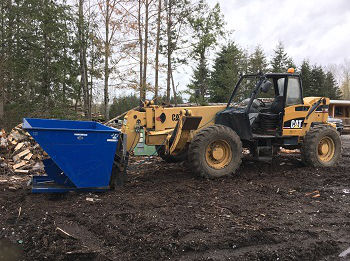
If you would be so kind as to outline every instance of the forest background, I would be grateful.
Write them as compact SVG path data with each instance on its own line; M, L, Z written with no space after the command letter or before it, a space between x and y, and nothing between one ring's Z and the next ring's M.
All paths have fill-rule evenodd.
M23 117L39 117L73 119L93 119L106 120L140 104L145 99L155 99L156 103L175 104L190 102L201 104L212 102L226 102L236 81L241 73L276 72L286 72L289 67L294 67L302 74L304 92L304 96L326 96L332 99L350 99L350 61L345 58L343 64L316 64L306 58L299 64L295 64L293 57L289 56L283 42L273 43L273 54L268 56L260 44L251 50L241 47L240 43L236 42L231 31L227 29L225 18L219 4L209 4L204 0L25 0L1 0L0 5L0 127L11 128L20 122ZM183 78L190 79L188 84L183 85ZM181 77L173 77L177 72L182 72Z

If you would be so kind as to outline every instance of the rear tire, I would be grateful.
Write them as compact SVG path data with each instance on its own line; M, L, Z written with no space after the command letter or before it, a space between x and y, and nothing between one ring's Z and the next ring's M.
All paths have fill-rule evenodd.
M189 163L191 164L193 171L203 177L212 179L217 178L235 173L241 163L242 155L242 143L238 135L231 128L221 125L213 125L201 130L200 130L192 140L189 147Z
M305 165L309 166L318 167L328 167L333 166L337 163L340 158L341 154L341 140L339 135L335 128L331 126L327 125L316 125L309 130L305 137L301 150L302 159Z

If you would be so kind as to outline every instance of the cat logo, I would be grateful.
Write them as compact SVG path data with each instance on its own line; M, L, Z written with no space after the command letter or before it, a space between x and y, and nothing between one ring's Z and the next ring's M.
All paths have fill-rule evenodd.
M303 120L291 120L290 128L291 128L295 129L302 128L302 126Z
M172 114L172 121L178 121L180 117L180 114Z

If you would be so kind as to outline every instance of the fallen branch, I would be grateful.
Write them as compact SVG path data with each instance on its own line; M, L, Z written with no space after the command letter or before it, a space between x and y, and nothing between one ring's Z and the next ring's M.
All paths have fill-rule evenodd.
M76 239L75 237L62 229L58 227L56 227L56 231L61 237L65 238L69 238Z

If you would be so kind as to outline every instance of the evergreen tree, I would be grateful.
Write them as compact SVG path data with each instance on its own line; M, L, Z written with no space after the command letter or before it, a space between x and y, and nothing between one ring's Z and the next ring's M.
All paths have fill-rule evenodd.
M268 63L267 62L266 57L262 48L260 47L262 46L257 46L254 51L249 57L248 64L248 72L252 74L255 74L261 72L266 72L267 70Z
M209 81L209 71L208 71L206 59L201 59L199 63L194 70L193 73L192 81L191 82L188 86L189 89L194 91L196 93L191 93L191 101L204 102L204 98L208 89Z
M140 101L139 97L137 97L134 93L133 95L129 95L117 97L114 98L113 101L112 105L110 107L110 114L112 118L122 114L123 113L139 105Z
M312 90L312 92L311 96L325 96L326 91L325 90L325 80L326 76L321 66L314 65L312 68L311 73L311 81L310 90Z
M287 72L288 68L291 67L295 67L295 65L292 59L289 57L288 56L282 43L283 42L279 42L274 51L274 54L271 63L271 69L273 73L283 73Z
M210 79L209 92L210 98L208 99L212 102L227 102L240 75L240 73L244 72L246 61L246 57L241 49L237 45L233 43L229 43L228 45L223 47L217 55L213 69Z
M341 91L334 76L332 72L328 71L326 74L325 83L325 87L324 85L325 91L325 96L330 98L331 99L340 99L342 95Z
M178 92L176 96L176 100L175 102L175 97L171 96L173 97L170 98L170 104L183 104L184 102L183 98L182 97L182 93L180 92ZM165 104L165 105L169 104L169 101L168 103L166 95L164 95L159 97L159 104Z
M328 97L332 99L339 99L341 96L341 92L333 74L330 71L325 73L322 67L315 65L311 66L309 61L304 60L300 68L301 72L302 81L303 87L303 93L304 97L317 96L323 96Z
M302 81L303 93L304 97L313 96L315 95L313 90L311 88L311 84L312 80L311 77L311 66L309 61L308 60L304 60L300 68L301 75Z
M287 63L287 69L291 68L295 68L293 69L297 68L297 67L292 58L290 57L289 56Z
M9 0L4 13L2 28L3 35L0 53L6 53L6 69L3 73L2 77L6 83L5 88L6 96L5 111L7 115L6 119L13 121L5 124L14 125L24 116L59 117L70 117L68 112L69 108L66 97L72 97L77 85L78 69L76 55L74 51L73 15L70 10L70 6L53 1L43 0L21 0L13 1Z
M216 4L213 9L209 9L208 4L204 0L200 0L196 10L193 15L189 17L189 21L194 34L193 50L192 54L194 58L198 61L193 77L192 82L188 86L194 96L198 95L199 101L204 101L208 88L209 72L207 64L207 57L209 49L217 43L218 37L223 35L224 33L223 29L224 25L224 21L219 4Z

